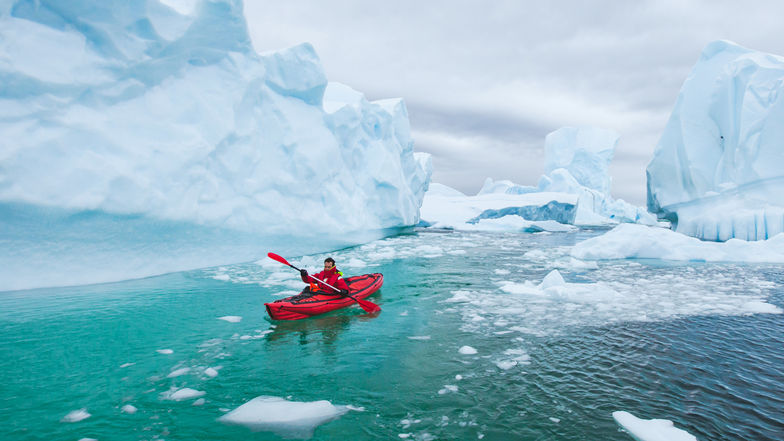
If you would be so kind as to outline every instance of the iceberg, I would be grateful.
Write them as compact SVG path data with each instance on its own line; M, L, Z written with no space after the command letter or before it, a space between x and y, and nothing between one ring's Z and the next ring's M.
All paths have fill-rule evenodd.
M717 242L705 241L663 228L629 224L623 224L602 235L588 239L575 245L571 252L572 257L583 260L626 259L655 259L679 261L734 262L767 263L784 263L784 232L768 240L748 241L737 239L731 239L725 242Z
M428 154L414 152L405 102L399 99L372 101L345 85L328 82L319 58L310 43L260 55L252 48L240 0L204 0L182 4L168 1L18 0L0 4L0 128L5 136L0 148L0 290L105 282L256 259L269 250L297 254L335 249L368 241L417 224L421 202L428 185L432 168Z
M487 178L481 190L474 196L467 196L447 186L437 183L431 184L425 196L421 210L423 226L469 230L524 232L557 231L570 231L562 224L575 225L611 225L623 222L656 225L658 220L643 208L634 206L620 199L616 200L609 195L611 182L608 170L619 136L613 131L592 127L579 128L564 127L549 134L545 141L545 174L540 179L536 187L519 185L509 180L495 180Z
M538 182L538 191L549 191L564 192L579 195L575 223L579 225L601 225L623 223L638 223L654 226L657 222L655 217L642 208L631 205L620 199L610 197L611 178L608 171L619 137L617 133L611 130L594 127L563 127L547 135L545 142L545 173Z
M707 45L683 85L668 122L647 168L647 203L649 211L671 221L676 231L705 240L724 241L733 238L748 240L766 240L784 231L784 147L784 58L747 49L728 41L716 41Z

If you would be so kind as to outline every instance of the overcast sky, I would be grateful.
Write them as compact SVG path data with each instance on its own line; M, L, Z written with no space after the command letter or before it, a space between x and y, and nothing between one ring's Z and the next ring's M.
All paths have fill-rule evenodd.
M784 55L784 1L755 2L725 1L450 1L398 0L393 2L351 1L245 1L245 11L253 43L259 53L310 41L320 56L329 81L340 81L363 93L371 100L402 96L407 104L416 150L433 154L433 180L475 195L487 176L533 186L544 171L544 136L562 126L596 126L616 130L621 136L610 170L613 195L638 205L646 204L645 170L675 102L681 86L706 43L725 38L752 49Z

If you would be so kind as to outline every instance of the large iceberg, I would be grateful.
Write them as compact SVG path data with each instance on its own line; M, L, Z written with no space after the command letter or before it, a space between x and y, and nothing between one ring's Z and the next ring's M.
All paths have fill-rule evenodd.
M683 85L668 123L647 169L649 210L671 221L676 231L707 240L723 241L733 238L749 240L764 240L784 231L784 110L784 58L747 49L727 41L717 41L707 45Z
M476 196L467 196L455 190L440 184L433 184L423 200L422 219L428 226L469 230L542 231L569 231L562 226L553 225L552 220L561 224L584 225L610 225L624 222L657 225L656 218L645 210L610 196L611 179L608 170L619 136L613 131L592 127L564 127L547 135L545 142L545 170L536 187L519 185L507 180L496 181L488 178ZM526 220L521 222L517 217Z
M254 259L271 249L290 254L338 248L375 238L419 221L419 208L432 171L428 155L414 153L406 107L401 99L372 102L347 86L328 82L318 57L309 43L259 56L251 45L240 0L207 0L192 2L97 0L18 0L0 2L0 182L0 290L109 281Z

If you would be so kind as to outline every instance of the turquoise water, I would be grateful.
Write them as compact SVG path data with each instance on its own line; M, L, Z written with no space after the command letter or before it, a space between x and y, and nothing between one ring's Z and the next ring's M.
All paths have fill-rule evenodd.
M701 439L779 440L784 432L783 315L752 312L784 305L784 278L781 265L678 263L649 261L579 262L569 256L570 246L602 231L583 231L568 234L536 235L422 232L395 237L332 254L347 275L382 271L386 281L380 292L368 298L384 310L372 318L356 307L309 320L276 323L268 321L262 303L289 295L302 285L294 271L269 260L111 284L0 293L0 440L154 440L281 439L289 433L260 432L219 422L218 418L257 396L274 396L304 402L323 400L356 408L316 428L312 439L631 440L612 420L611 412L624 409L641 418L664 418ZM547 294L534 288L555 268L570 285L566 291ZM187 387L203 392L202 399L166 400L168 392ZM296 265L316 269L325 254L289 260ZM62 422L67 413L84 408L91 417L77 422ZM129 403L139 410L131 415L120 410ZM476 349L476 354L459 352L464 345ZM243 317L235 323L218 318L227 316Z

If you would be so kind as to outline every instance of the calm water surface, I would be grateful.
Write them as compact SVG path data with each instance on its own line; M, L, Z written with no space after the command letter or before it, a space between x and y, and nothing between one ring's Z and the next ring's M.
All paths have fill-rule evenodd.
M577 233L542 235L419 232L333 253L346 275L381 271L386 278L382 290L370 298L384 309L372 318L356 307L301 322L269 322L262 303L291 294L302 286L293 270L271 261L200 270L114 284L0 293L0 439L5 440L184 440L279 439L287 433L257 432L216 421L220 416L257 396L275 396L297 401L323 401L360 408L316 428L312 439L631 440L614 422L610 413L622 409L642 418L665 418L702 440L784 440L784 314L750 314L764 303L784 307L784 278L781 265L708 264L649 261L578 262L568 255L571 245L602 232L582 231ZM555 268L571 286L556 295L537 292L535 287ZM168 393L186 387L204 392L203 401L166 399ZM324 255L291 259L294 264L316 269ZM92 416L79 422L62 422L67 413L83 408ZM127 403L139 409L131 415L120 410ZM225 316L242 316L238 324L218 319ZM476 355L458 352L465 345L476 349ZM215 378L206 374L207 367L219 372Z

